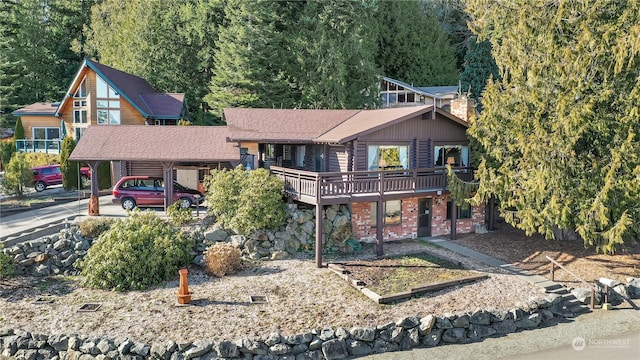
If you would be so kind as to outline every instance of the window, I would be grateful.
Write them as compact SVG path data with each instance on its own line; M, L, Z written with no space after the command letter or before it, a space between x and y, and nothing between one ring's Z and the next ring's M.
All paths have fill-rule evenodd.
M75 100L73 103L74 108L79 108L86 107L87 103L86 100Z
M392 225L397 225L401 224L401 200L391 200L383 202L383 226ZM371 218L370 220L372 228L377 226L377 202L370 202L370 210Z
M49 128L41 127L35 127L37 128L33 128L33 134L32 138L35 140L48 140L59 139L60 137L60 128L56 127Z
M407 169L409 165L408 155L409 151L409 146L397 145L368 145L368 170L375 171L379 170L400 169Z
M86 124L87 122L87 111L85 110L74 110L74 123L77 124Z
M75 138L76 142L79 141L83 134L86 128L75 128Z
M471 208L470 204L465 204L461 206L457 206L456 218L459 219L470 219L471 217ZM451 219L451 210L452 202L448 200L447 205L447 219Z
M118 125L121 123L120 114L120 99L115 90L99 77L97 77L96 86L96 93L97 97L96 101L97 113L97 124L105 124Z
M304 145L300 145L296 147L296 166L302 168L304 167L305 154L306 148Z
M73 98L83 98L87 97L87 91L86 82L86 78L83 78L83 79L78 88L74 94ZM81 105L84 106L86 106L86 102L85 101L85 105ZM75 103L74 101L74 105L75 107Z
M434 146L434 167L443 167L448 164L455 167L464 167L469 166L469 146L463 145L445 145L441 146Z

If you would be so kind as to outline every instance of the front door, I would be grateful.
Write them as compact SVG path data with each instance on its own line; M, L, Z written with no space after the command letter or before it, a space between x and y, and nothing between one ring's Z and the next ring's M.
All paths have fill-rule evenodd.
M431 236L431 208L432 198L423 198L419 200L418 226L418 237L422 237Z

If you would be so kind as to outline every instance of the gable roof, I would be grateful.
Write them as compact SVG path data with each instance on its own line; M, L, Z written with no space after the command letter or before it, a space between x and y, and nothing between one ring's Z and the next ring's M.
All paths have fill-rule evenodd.
M95 125L87 128L69 158L74 161L83 161L98 160L107 161L114 160L147 161L240 161L240 151L236 144L228 141L229 131L226 126L155 126L133 125L122 126L118 125Z
M227 123L231 133L230 139L237 141L284 142L311 142L316 137L358 113L361 110L328 110L306 109L276 109L242 108L226 108L223 112L223 118Z
M378 130L406 120L432 111L433 106L412 106L410 107L389 108L373 110L363 110L354 116L346 120L330 130L314 139L315 142L326 143L342 143L350 141L358 137Z
M11 113L15 116L55 116L58 103L49 103L41 102L39 103L35 103L22 108L16 110Z
M85 59L58 108L55 115L57 115L67 100L73 96L73 90L77 85L85 67L91 69L102 79L108 84L123 98L127 101L146 118L157 119L180 119L184 105L184 94L166 94L156 92L150 84L145 79L110 67L88 59Z

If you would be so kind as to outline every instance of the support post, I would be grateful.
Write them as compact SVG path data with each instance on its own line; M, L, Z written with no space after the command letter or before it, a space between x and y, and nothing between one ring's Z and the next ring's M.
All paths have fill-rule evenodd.
M174 162L162 162L163 169L164 191L164 210L166 213L168 206L173 204L174 191L173 182L174 181L173 176L173 168Z
M322 242L323 234L323 226L322 209L322 205L318 202L316 205L316 260L316 264L317 268L323 268L322 257L322 252L323 240Z
M377 201L376 208L376 256L380 257L383 256L383 223L384 219L383 214L383 201L381 196Z
M98 173L98 169L99 161L87 161L90 168L90 181L91 193L88 205L88 216L100 216L99 207L99 190Z
M495 230L495 198L493 194L492 194L489 199L489 219L488 230Z
M452 196L451 199L451 221L451 230L450 239L452 240L456 240L457 236L457 205Z

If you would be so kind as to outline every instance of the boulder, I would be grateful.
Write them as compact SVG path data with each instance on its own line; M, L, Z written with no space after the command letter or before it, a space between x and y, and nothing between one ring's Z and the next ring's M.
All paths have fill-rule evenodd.
M463 328L453 328L446 330L442 335L442 340L448 343L464 343L467 338L467 330Z
M627 290L629 294L629 296L633 299L640 299L640 278L628 278L627 281L628 285L627 286Z
M373 328L354 327L350 330L351 338L361 341L373 341L375 338L375 329Z
M403 350L407 350L417 346L420 342L420 340L419 331L417 327L415 328L411 328L406 330L405 334L400 342L400 349Z
M348 357L348 353L345 341L337 339L333 339L325 342L322 345L322 352L325 358L328 360L344 359Z
M489 325L491 324L492 314L486 311L476 311L470 316L469 321L469 323L473 324L482 325Z
M357 357L371 354L374 350L369 345L362 341L350 339L346 340L346 346L349 353L350 354Z
M494 328L485 325L471 324L469 328L469 333L468 331L469 338L475 341L477 341L493 335L497 332Z
M421 335L425 335L425 334L429 333L434 326L436 321L436 317L430 314L420 319L420 321L419 330Z
M270 352L276 355L283 355L291 353L291 346L290 346L286 344L279 343L274 345L269 348Z
M228 236L227 232L221 229L212 229L204 232L203 235L205 239L205 240L210 241L218 242L226 240Z
M404 317L397 321L397 325L403 327L401 328L407 329L415 327L419 325L420 323L420 318L415 316L411 317Z

